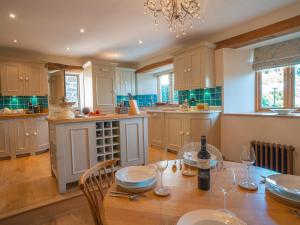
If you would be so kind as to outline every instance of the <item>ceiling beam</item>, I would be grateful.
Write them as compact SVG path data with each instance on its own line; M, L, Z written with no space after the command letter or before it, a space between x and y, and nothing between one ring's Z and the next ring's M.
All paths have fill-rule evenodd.
M220 41L216 43L217 49L224 48L238 48L257 43L263 41L278 37L284 35L290 34L295 32L300 31L300 15L293 17L273 24L245 33L236 36Z
M168 65L173 63L173 58L171 58L161 61L151 64L145 66L141 68L136 70L136 73L143 73L148 72L154 69L164 66Z
M77 66L67 65L55 63L49 63L45 64L45 67L49 69L47 70L63 70L75 72L81 72L83 71L83 67L81 66Z

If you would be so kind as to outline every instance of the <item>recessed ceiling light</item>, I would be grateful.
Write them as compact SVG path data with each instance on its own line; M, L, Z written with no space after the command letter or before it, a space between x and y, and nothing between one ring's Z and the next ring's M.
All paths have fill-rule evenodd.
M13 40L14 43L18 43L18 40L16 39Z
M80 30L81 33L84 33L85 31L82 27Z
M16 17L15 14L11 13L9 15L10 18L15 18Z
M68 51L71 49L68 47L65 49Z
M143 41L141 40L139 40L139 44L142 45L143 43Z

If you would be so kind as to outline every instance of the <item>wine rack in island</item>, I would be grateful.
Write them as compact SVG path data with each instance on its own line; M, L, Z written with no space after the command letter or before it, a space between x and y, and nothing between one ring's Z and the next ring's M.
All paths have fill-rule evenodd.
M96 141L97 157L97 161L100 162L107 160L115 159L117 161L115 169L119 169L121 165L121 161L120 160L121 156L120 147L120 121L99 121L101 122L96 122Z

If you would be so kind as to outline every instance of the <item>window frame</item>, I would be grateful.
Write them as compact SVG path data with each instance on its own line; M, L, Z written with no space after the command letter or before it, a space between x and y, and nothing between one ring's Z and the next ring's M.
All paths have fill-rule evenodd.
M158 99L159 103L161 99L160 80L160 77L166 75L170 76L169 77L169 85L170 89L169 94L169 99L170 101L166 104L173 105L178 105L178 103L174 103L174 90L175 92L174 83L174 72L172 71L164 71L166 72L159 73L157 76L157 91Z
M77 87L78 93L77 97L78 101L78 106L76 107L77 106L72 106L72 108L76 110L81 108L81 102L80 95L81 97L80 88L80 74L76 73L72 73L68 72L67 74L65 71L65 77L64 75L65 82L64 86L65 90L65 96L67 96L66 83L66 77L69 76L75 76L77 79Z
M295 66L285 66L287 67L283 67L284 79L284 105L283 109L290 108L296 108L299 113L300 109L295 107ZM255 89L256 87L255 94L255 108L256 112L264 112L271 111L269 110L273 108L272 107L268 108L263 108L261 104L262 94L262 75L261 70L255 72Z

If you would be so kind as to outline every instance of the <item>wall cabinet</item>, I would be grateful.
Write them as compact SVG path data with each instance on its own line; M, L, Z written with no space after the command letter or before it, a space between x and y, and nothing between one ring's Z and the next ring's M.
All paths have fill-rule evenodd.
M9 139L9 135L8 131L9 129L9 125L7 120L0 120L0 157L8 157L10 156Z
M150 146L164 147L164 146L173 151L177 151L185 145L191 142L199 142L202 134L203 135L207 136L208 142L209 143L219 148L220 146L220 124L219 117L220 113L216 112L206 113L177 113L159 112L157 117L161 120L152 119L154 113L150 113L149 126L150 130L149 134ZM158 134L166 134L165 135L158 136ZM159 126L157 123L159 121ZM159 139L159 142L156 140Z
M43 96L48 93L47 88L47 75L46 70L43 65L44 64L26 63L13 62L5 61L0 62L1 70L1 94L5 96Z
M136 165L140 165L145 163L144 153L143 138L143 124L141 119L131 119L129 120L123 120L120 122L121 142L121 166L123 167Z
M34 154L37 152L42 151L49 149L48 123L44 117L39 117L37 118L25 118L4 120L0 120L0 138L1 142L0 147L0 157L9 157L14 158L19 155Z
M116 68L116 94L119 95L128 95L128 93L132 93L130 94L135 95L135 83L136 85L135 78L135 70L126 68Z
M176 90L185 90L202 88L215 87L214 66L214 51L215 45L205 42L200 45L196 48L187 50L186 51L182 51L174 55L174 86Z

